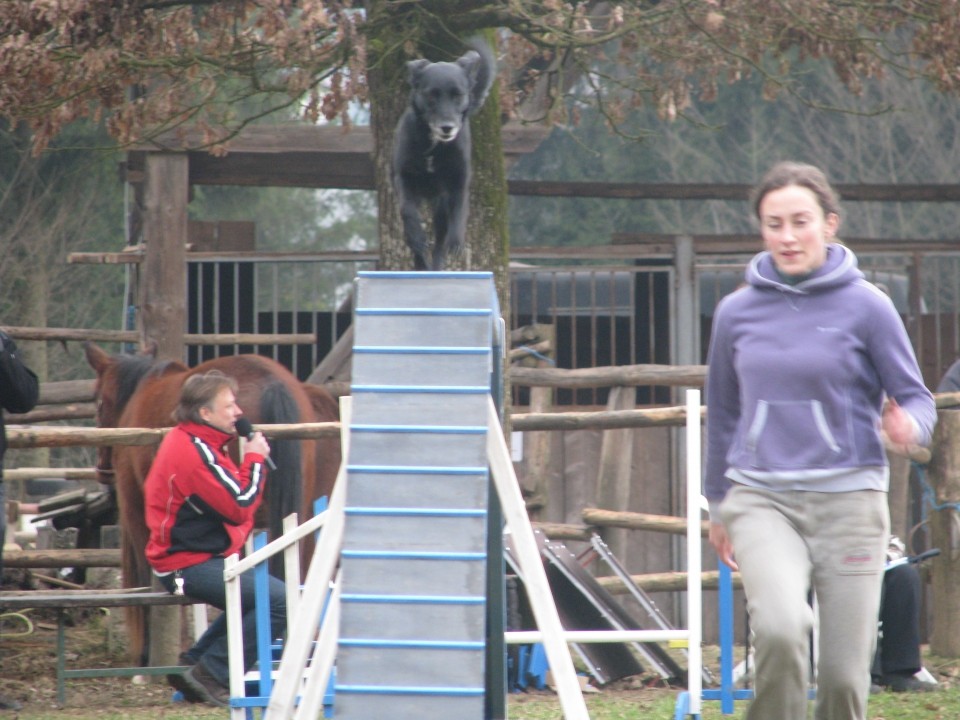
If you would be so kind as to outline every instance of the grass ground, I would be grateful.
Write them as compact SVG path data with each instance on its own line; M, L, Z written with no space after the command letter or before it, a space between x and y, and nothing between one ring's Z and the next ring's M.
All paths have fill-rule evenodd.
M227 712L221 709L171 702L171 689L161 682L134 683L128 678L103 678L70 680L67 687L66 707L60 708L56 703L54 623L41 615L34 618L33 633L19 637L4 636L0 642L0 692L21 701L25 708L17 713L0 713L0 719L8 717L24 720L205 720L209 718L227 719ZM940 682L940 690L922 694L898 694L886 692L871 696L868 711L868 720L955 720L960 717L960 661L927 656L924 663ZM634 677L585 694L591 720L636 720L652 718L670 719L674 717L678 688L659 687L653 678ZM126 664L115 619L102 615L90 614L78 618L74 627L69 628L67 645L69 667L117 666ZM508 698L508 716L518 720L561 720L562 713L557 696L551 690L536 690L525 693L511 693ZM736 703L734 715L722 715L718 701L704 701L701 717L707 720L744 717L746 703ZM708 648L704 654L708 666L715 661L716 652Z

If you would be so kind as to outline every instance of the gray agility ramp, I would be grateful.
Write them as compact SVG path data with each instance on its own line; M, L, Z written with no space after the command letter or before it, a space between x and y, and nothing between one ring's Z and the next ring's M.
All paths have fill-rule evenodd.
M344 457L303 586L293 596L287 636L266 713L270 717L315 720L321 713L329 677L335 677L332 716L352 720L486 719L505 716L505 641L542 642L554 676L565 719L588 720L588 713L516 477L491 389L499 393L504 334L491 273L360 273L356 294L352 394L341 399ZM540 638L509 638L503 627L501 529L510 530ZM287 534L300 536L319 525L320 515Z
M376 273L361 273L357 281L350 432L344 533L341 553L340 622L335 693L335 717L360 720L382 717L416 720L483 717L485 688L486 542L488 487L487 436L493 340L500 314L491 273Z

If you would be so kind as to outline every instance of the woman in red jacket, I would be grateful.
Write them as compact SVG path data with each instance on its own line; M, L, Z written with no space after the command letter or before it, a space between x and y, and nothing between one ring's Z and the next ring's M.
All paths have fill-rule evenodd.
M185 382L173 419L178 423L164 438L144 484L146 520L150 533L145 556L168 592L182 593L223 610L225 606L224 558L240 551L253 526L254 515L261 502L266 479L265 459L269 456L269 445L261 433L255 432L246 443L239 469L226 452L226 444L236 436L235 423L242 413L236 402L237 382L217 370L192 376ZM187 700L223 706L229 705L229 678L225 613L220 615L191 649L181 655L182 663L193 665L186 674L167 676L171 684L182 692ZM256 656L253 577L241 577L245 669L251 666ZM286 627L284 582L270 577L270 610L273 638L283 634Z

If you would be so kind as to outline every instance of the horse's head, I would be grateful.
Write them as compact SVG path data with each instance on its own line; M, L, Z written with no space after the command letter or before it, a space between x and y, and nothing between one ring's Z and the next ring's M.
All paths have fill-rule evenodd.
M100 428L118 428L121 416L140 380L156 362L155 355L157 349L154 345L138 355L113 355L108 353L94 343L88 341L84 345L86 359L97 375L94 388L94 398L96 406L96 426ZM112 452L112 446L99 446L97 453L96 469L101 482L112 483L114 474Z

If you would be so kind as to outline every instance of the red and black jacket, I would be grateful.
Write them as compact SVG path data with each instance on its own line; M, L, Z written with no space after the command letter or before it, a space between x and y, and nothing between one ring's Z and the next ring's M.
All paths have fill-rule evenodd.
M226 556L240 551L253 526L254 515L262 500L266 477L263 455L256 453L246 453L239 469L225 451L226 444L235 436L205 424L186 422L178 425L169 432L162 442L145 481L145 519L151 534L146 547L146 557L156 572L165 573L191 566L217 556Z

